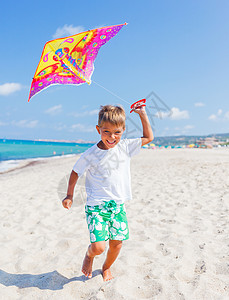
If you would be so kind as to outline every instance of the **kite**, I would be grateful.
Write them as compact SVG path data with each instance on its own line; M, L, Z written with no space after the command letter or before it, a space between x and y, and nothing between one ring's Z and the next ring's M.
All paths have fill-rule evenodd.
M90 85L91 81L91 77L94 69L94 62L101 46L102 46L118 33L123 26L128 24L124 24L104 27L91 30L67 37L53 40L46 43L43 50L40 61L36 70L31 86L28 101L36 94L51 85L58 84L66 84L79 85L86 82Z

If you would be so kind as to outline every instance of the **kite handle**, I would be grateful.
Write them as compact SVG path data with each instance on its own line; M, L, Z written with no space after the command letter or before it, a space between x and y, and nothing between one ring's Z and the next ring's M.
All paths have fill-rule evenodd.
M131 108L130 114L131 113L134 111L134 106L135 108L139 108L147 105L145 104L146 100L146 99L142 99L132 104L130 108Z

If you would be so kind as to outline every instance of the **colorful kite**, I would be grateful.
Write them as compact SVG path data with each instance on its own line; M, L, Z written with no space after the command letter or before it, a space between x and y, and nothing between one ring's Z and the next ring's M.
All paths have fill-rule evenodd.
M28 102L36 94L51 85L56 84L71 84L78 85L86 82L90 85L91 81L91 77L94 69L94 61L101 46L107 42L119 32L119 31L126 23L124 24L106 27L91 30L68 37L56 39L48 42L45 45L36 71L32 82Z

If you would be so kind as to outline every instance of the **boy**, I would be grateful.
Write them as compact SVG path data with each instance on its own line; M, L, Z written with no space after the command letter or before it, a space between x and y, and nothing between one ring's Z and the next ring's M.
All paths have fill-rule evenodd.
M82 271L88 278L92 278L92 266L94 257L102 253L105 249L105 241L109 239L109 247L106 259L102 268L103 280L107 281L112 279L110 268L116 259L122 247L122 241L129 238L129 232L125 209L124 202L131 199L130 170L130 158L139 152L142 146L153 140L153 133L144 107L135 107L134 112L138 113L140 117L143 129L143 137L135 139L126 139L120 140L125 130L125 112L123 108L119 106L106 105L101 107L99 114L98 124L96 128L101 137L100 141L83 153L74 166L70 176L66 198L62 202L63 206L68 209L71 207L73 200L73 194L75 185L79 177L86 171L86 180L85 184L87 196L87 202L85 207L86 217L90 234L90 243L83 262Z

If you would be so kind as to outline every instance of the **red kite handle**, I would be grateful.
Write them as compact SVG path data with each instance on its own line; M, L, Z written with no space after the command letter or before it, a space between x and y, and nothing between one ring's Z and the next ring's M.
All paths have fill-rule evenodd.
M130 114L131 113L134 111L134 106L137 104L137 106L135 108L139 108L147 105L145 105L146 99L142 99L132 104L130 108L131 108Z

